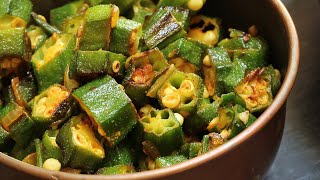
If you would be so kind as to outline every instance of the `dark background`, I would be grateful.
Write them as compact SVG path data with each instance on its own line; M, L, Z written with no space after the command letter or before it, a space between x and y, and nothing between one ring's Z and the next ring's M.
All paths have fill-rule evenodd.
M295 23L299 35L301 50L300 67L296 82L287 103L287 116L284 134L278 154L273 165L267 175L265 180L289 180L293 179L300 180L312 180L320 179L320 91L320 45L320 0L282 0L289 11ZM19 179L30 180L36 178L8 169L0 164L0 180Z

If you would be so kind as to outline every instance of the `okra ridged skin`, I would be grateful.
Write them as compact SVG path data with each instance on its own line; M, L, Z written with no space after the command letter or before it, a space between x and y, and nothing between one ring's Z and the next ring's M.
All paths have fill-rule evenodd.
M57 136L56 142L62 150L63 158L62 164L65 166L68 166L72 168L80 169L86 172L91 172L97 168L98 164L102 161L105 156L105 153L102 145L99 143L87 121L89 121L88 117L84 114L80 114L80 115L72 117L67 123L62 126Z
M0 151L2 152L6 152L10 149L11 145L12 143L13 145L13 142L8 132L4 129L2 128L4 127L0 126Z
M129 131L131 131L134 126L139 118L135 108L130 99L120 87L120 85L111 77L107 75L103 78L97 79L79 88L73 92L73 96L78 102L84 111L87 113L100 134L107 139L108 145L112 147L117 144L123 139L125 138Z
M174 165L175 164L177 164L185 161L188 159L185 156L181 155L172 155L170 156L158 157L155 161L155 167L158 168L162 168Z
M119 10L117 6L108 4L110 5L99 5L89 8L86 12L84 18L84 23L78 31L79 40L78 45L80 50L97 50L101 49L108 50L110 45L110 39L112 28L115 28L119 15Z
M181 146L180 150L180 154L181 154L189 159L193 158L199 155L199 151L200 151L202 145L201 142L190 142L192 143L187 143Z
M110 167L106 167L98 169L99 170L95 173L97 174L104 175L108 175L125 174L132 173L136 172L134 166L132 165L117 165Z
M119 18L117 22L117 24L113 29L111 35L110 47L110 51L123 54L127 56L133 55L138 52L138 48L140 39L142 35L142 25L139 23L135 21L123 18Z
M44 161L50 158L53 158L59 160L59 162L63 162L63 158L61 148L57 145L56 140L57 135L59 131L60 130L46 130L42 137L43 151L43 159Z
M33 5L31 1L29 0L2 0L0 3L0 16L7 14L14 16L19 17L23 19L28 23L30 22L30 16L32 9Z
M111 148L106 147L105 149L107 153L100 166L101 167L110 167L118 165L126 165L133 164L135 159L135 155L133 151L129 145L128 141L125 140L123 141L115 147Z
M69 65L71 70L75 68L75 65L73 60L75 53L75 47L76 43L74 35L69 34L54 34L47 40L44 45L33 54L31 62L32 63L33 71L39 87L40 92L46 89L50 86L54 84L58 84L63 81L64 75L67 65Z
M108 64L108 57L107 51L103 50L100 50L96 51L78 51L76 55L76 75L82 77L80 76L89 77L96 77L99 75L106 73Z

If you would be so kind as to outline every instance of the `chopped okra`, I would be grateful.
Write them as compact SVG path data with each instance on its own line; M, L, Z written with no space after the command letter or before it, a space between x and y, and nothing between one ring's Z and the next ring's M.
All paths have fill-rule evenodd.
M132 173L168 167L194 158L217 148L242 132L257 120L257 116L271 105L281 85L281 75L279 69L268 63L270 51L267 41L259 35L256 26L251 26L247 32L222 26L223 19L201 14L207 0L75 0L62 2L48 12L49 16L40 14L33 8L31 0L0 0L0 151L12 157L31 165L41 167L47 170L79 174L115 175ZM227 36L222 32L228 32Z

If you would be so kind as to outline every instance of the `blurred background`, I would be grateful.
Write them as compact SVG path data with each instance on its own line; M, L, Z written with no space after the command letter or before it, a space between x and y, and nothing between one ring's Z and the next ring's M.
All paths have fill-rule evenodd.
M278 154L273 165L266 176L265 180L316 180L320 179L320 70L320 7L320 0L282 0L289 11L295 23L300 38L301 56L300 67L296 82L287 103L287 114L284 134ZM36 178L8 169L0 164L0 180L19 179L30 180Z

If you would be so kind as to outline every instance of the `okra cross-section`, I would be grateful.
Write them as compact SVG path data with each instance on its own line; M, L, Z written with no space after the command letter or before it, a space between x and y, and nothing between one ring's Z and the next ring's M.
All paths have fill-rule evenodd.
M148 114L144 116L139 120L142 125L144 129L144 138L154 144L159 151L161 155L167 155L177 148L183 144L183 132L180 124L173 112L169 109L157 110L152 108Z
M89 116L93 123L98 129L99 134L106 138L109 146L113 146L117 144L126 137L128 133L133 127L136 123L138 119L138 115L134 106L130 99L121 88L119 84L110 76L105 76L104 78L98 79L91 82L81 87L74 91L73 96L78 102L82 108Z
M110 45L110 37L112 29L116 26L119 15L119 9L117 6L110 4L106 5L98 5L90 8L86 11L84 19L84 24L78 28L78 34L79 38L78 41L80 50L96 50L103 49L108 50Z
M169 108L176 112L180 113L182 116L186 117L193 113L195 110L199 100L202 97L203 89L202 79L198 75L191 73L186 73L175 70L170 76L162 86L157 94L159 100L163 107Z
M71 99L70 98L71 92L61 85L56 84L51 86L47 89L34 98L33 102L32 111L32 118L38 126L38 130L43 133L42 131L43 131L50 125L54 122L66 116L66 114L70 108L70 104Z
M75 45L75 39L73 35L67 34L58 34L54 33L48 40L46 40L45 44L34 53L31 60L33 68L34 73L39 86L39 90L42 91L49 87L51 85L61 83L63 80L65 70L68 64L73 68L72 60L74 56L75 52L74 53Z
M146 93L155 81L169 66L161 52L157 48L148 51L136 54L128 58L126 65L128 66L127 75L123 82L124 87L127 94L132 100L135 105L139 106L143 106L147 102Z
M88 172L95 170L97 166L102 160L105 156L105 152L102 145L99 142L95 136L91 128L89 119L85 114L80 114L80 115L72 117L67 123L63 125L58 134L56 140L59 146L61 147L63 155L63 165L67 165L73 168L77 168L82 170Z
M273 99L270 82L265 80L261 77L261 73L263 73L263 69L257 69L252 71L248 73L246 78L236 87L235 88L235 92L245 101L246 107L250 112L257 112L261 111L265 109L272 103Z

